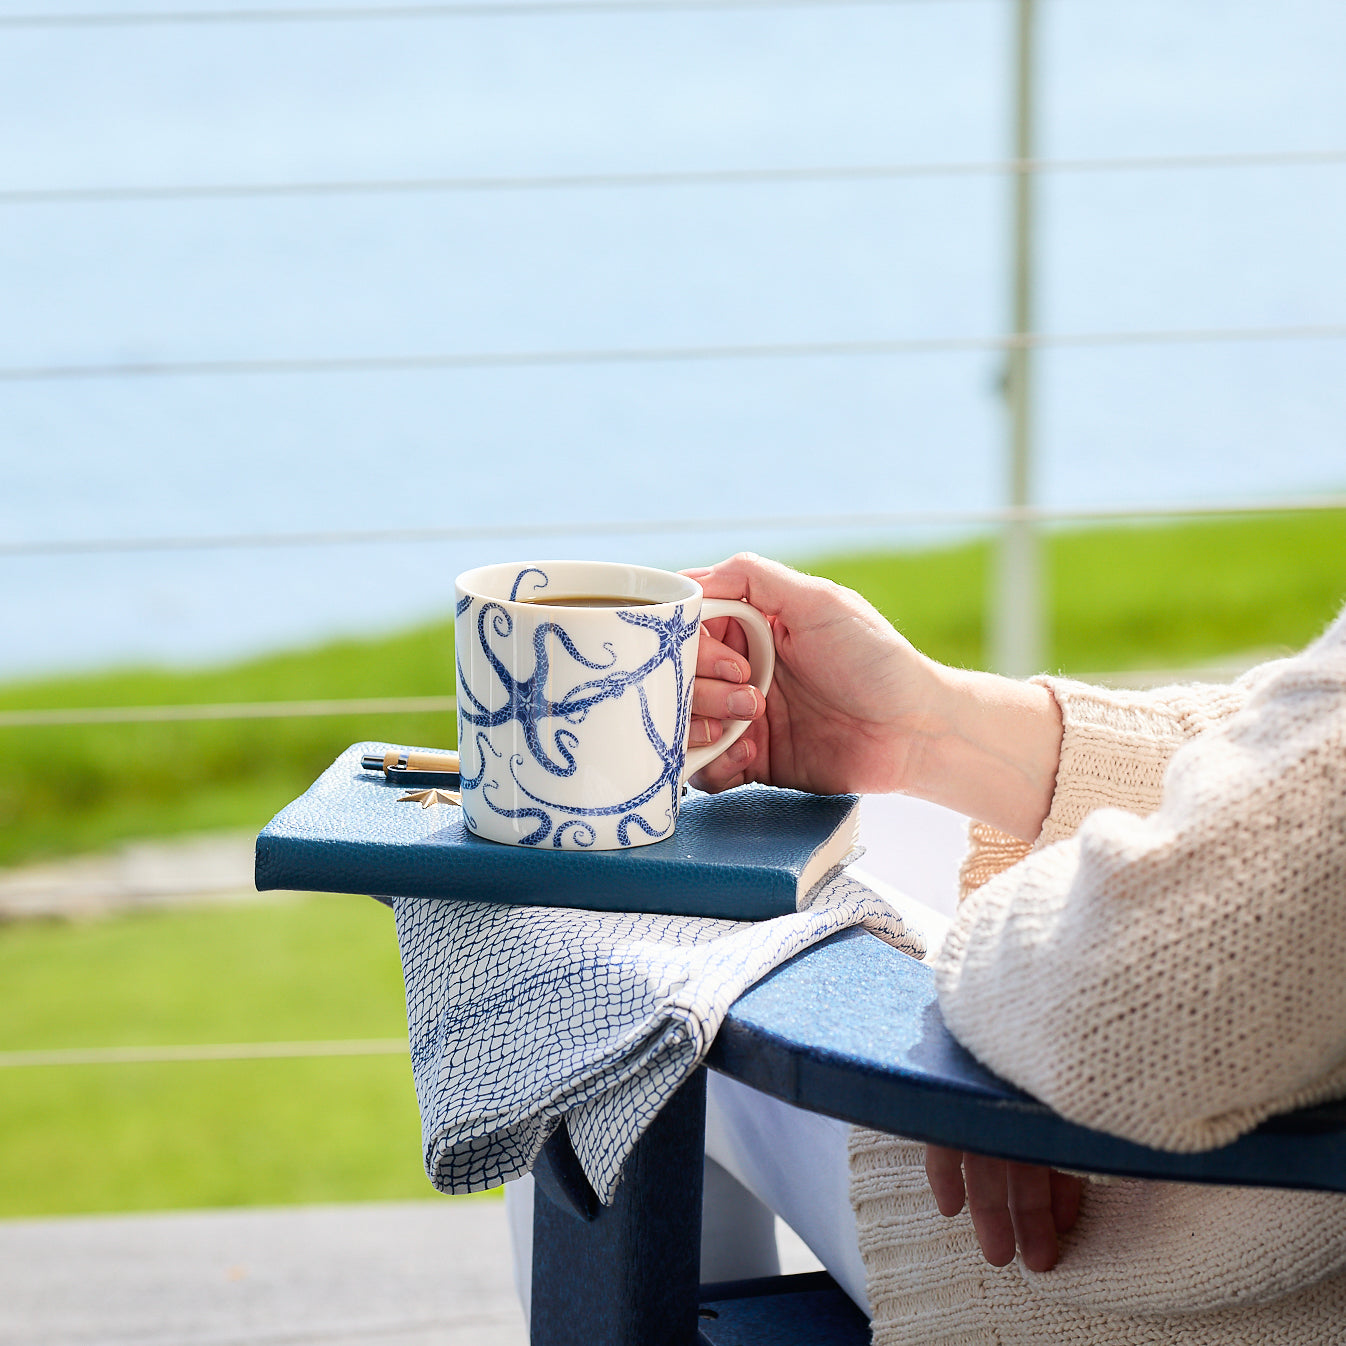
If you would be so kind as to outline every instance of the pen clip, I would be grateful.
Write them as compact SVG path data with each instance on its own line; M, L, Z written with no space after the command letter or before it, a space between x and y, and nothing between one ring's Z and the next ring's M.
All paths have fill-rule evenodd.
M460 787L461 777L459 772L414 770L392 766L385 769L386 780L390 784L435 786L446 789L456 790Z
M455 751L409 750L390 749L380 754L364 754L360 760L363 770L382 773L389 783L403 784L412 783L424 783L434 785L456 784L459 778L459 756Z

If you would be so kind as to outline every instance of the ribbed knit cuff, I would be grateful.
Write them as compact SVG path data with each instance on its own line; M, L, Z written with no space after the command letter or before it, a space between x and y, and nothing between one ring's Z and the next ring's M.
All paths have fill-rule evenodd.
M968 1212L948 1220L939 1213L924 1172L924 1145L856 1126L848 1139L851 1171L850 1197L867 1278L873 1346L995 1346L994 1316L985 1301L986 1264L980 1255Z
M1061 755L1051 807L1036 844L1039 848L1072 836L1087 816L1099 807L1117 807L1142 817L1152 813L1161 801L1164 777L1171 757L1181 744L1239 708L1247 693L1228 686L1194 685L1143 691L1107 689L1042 674L1030 681L1050 689L1060 708L1063 725Z

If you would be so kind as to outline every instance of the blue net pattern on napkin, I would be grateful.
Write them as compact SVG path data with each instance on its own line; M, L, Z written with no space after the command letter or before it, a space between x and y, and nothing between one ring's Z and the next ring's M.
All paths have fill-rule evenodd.
M426 1171L436 1189L463 1194L491 1188L528 1172L563 1115L574 1149L599 1199L611 1203L625 1160L662 1105L703 1059L733 1001L766 973L810 945L844 928L860 925L916 958L925 955L924 941L889 904L842 871L821 882L793 913L762 923L415 898L393 900L406 988L413 1073L420 1112Z

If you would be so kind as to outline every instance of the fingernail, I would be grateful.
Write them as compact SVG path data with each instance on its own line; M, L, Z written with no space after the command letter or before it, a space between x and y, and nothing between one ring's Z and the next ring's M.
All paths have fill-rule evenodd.
M752 752L751 745L741 739L729 748L726 755L732 762L741 763L746 761Z
M741 666L731 660L721 660L716 662L714 668L715 676L722 681L740 683L745 680L744 672Z
M708 722L702 719L698 718L692 721L689 736L689 746L700 746L708 744L711 740Z
M757 708L757 700L756 691L750 687L737 690L729 694L727 701L727 708L730 714L738 718L747 719L751 718L755 715Z

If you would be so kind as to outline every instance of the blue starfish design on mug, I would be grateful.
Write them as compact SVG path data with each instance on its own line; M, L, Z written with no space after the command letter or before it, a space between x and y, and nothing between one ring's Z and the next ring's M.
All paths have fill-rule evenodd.
M487 601L477 615L476 634L483 655L506 696L494 710L470 688L459 659L460 716L464 730L476 727L475 744L482 762L475 776L463 776L464 789L482 784L482 800L500 817L535 819L538 826L519 843L536 846L551 836L553 846L561 847L570 828L569 844L591 846L597 833L584 819L618 816L617 836L622 845L629 844L630 829L637 826L649 837L666 835L674 824L683 757L683 737L666 742L655 725L643 683L666 664L674 677L679 734L684 736L690 712L690 680L684 674L682 648L698 634L699 617L688 617L682 604L667 618L640 610L620 611L615 615L628 624L648 629L655 636L655 651L636 668L615 668L616 656L610 645L602 646L607 659L586 657L562 624L550 620L539 623L532 634L533 670L527 678L516 678L491 646L491 636L507 641L514 633L514 618L499 602ZM487 752L502 757L484 732L517 720L532 761L553 777L569 777L576 771L575 749L580 739L568 726L581 725L594 707L632 691L640 699L642 728L660 767L652 780L630 797L602 807L579 808L547 799L524 786L515 769L527 759L516 753L508 765L518 791L537 807L501 808L490 799L497 781L486 781ZM571 660L601 675L579 683L556 700L545 694L557 645ZM657 830L637 811L666 789L670 797L664 827ZM571 815L556 827L552 810ZM561 722L544 730L544 721Z

